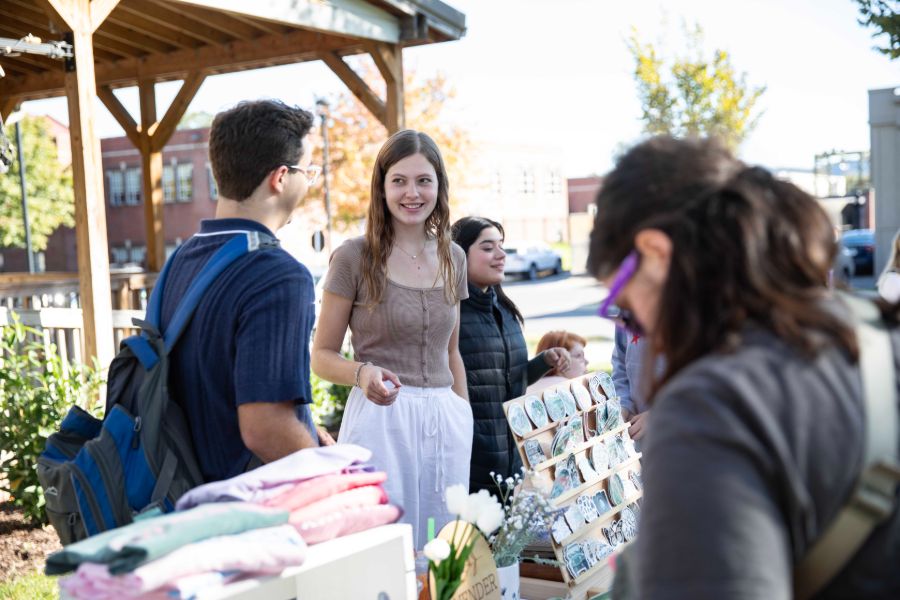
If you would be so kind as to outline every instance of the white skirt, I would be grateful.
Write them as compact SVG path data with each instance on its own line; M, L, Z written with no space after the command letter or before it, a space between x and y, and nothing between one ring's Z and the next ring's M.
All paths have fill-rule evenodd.
M427 541L427 521L434 517L436 533L453 518L447 510L444 494L448 485L463 484L468 490L473 434L473 418L470 404L453 392L451 388L425 388L402 386L394 403L389 406L381 406L369 401L358 386L353 388L347 401L339 434L339 442L356 444L372 450L372 464L389 475L384 485L391 503L400 506L404 512L401 521L412 525L416 549L422 549Z

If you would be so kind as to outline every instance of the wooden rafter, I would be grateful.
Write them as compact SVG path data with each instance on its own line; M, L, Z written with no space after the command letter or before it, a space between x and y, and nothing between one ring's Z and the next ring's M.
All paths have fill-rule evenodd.
M6 12L0 8L0 28L3 28L4 32L11 37L18 39L29 33L37 36L46 41L62 39L62 34L51 32L48 27L47 15L39 11L35 14L17 10L15 14L11 14L8 8ZM96 56L104 60L112 60L122 57L102 50L95 52ZM4 5L0 0L0 7ZM45 59L51 61L53 59Z
M140 16L167 29L170 28L175 31L205 43L212 44L222 44L233 41L233 37L187 14L149 2L137 0L132 0L127 4L122 6L122 10L129 13Z
M91 0L90 4L91 18L91 26L92 32L95 32L100 26L109 16L119 3L119 0Z
M380 122L385 123L386 119L386 108L385 104L360 76L340 57L335 52L325 52L320 55L322 60L341 80L350 90Z
M173 24L167 24L150 19L137 12L132 12L126 3L110 18L110 23L125 27L132 30L140 31L146 36L178 49L197 48L205 43L197 36L187 35L178 30Z
M0 123L4 123L11 113L15 110L19 103L19 99L16 97L11 97L5 98L0 103Z
M195 22L203 22L236 39L249 40L260 37L265 31L242 20L226 14L208 10L186 4L179 5L178 11L193 18ZM144 0L161 7L165 2L165 0Z
M184 78L188 72L203 70L208 73L223 73L268 66L294 63L319 58L320 51L334 51L347 48L346 40L300 31L296 31L287 35L267 36L254 40L238 41L219 47L209 47L173 52L164 55L154 54L145 57L122 60L111 63L100 63L96 65L97 84L115 87L134 85L137 78L151 78L158 81ZM45 73L13 82L0 79L0 94L13 93L31 99L59 96L63 87L62 76L58 73Z
M168 109L165 116L160 120L156 131L152 133L152 147L154 151L161 151L175 130L184 113L205 79L205 73L199 72L193 72L185 79L178 93Z
M178 48L173 44L162 41L154 37L120 24L111 20L106 20L97 31L98 35L101 32L109 37L121 42L137 47L149 53L168 53Z
M128 111L121 103L108 86L99 86L97 89L97 95L124 131L126 135L136 148L140 148L140 128Z

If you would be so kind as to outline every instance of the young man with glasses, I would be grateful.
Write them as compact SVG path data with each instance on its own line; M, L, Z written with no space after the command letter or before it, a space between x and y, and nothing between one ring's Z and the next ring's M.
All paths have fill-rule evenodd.
M211 481L233 477L259 461L270 462L300 449L318 445L318 434L308 406L312 399L309 380L309 341L314 319L314 285L308 269L275 244L245 254L219 274L207 290L185 332L172 352L169 384L172 395L185 411L204 480ZM306 138L314 119L309 112L272 100L241 103L215 117L210 133L209 156L219 191L216 218L202 221L199 232L186 242L173 258L164 284L161 328L165 328L189 286L213 254L234 236L246 235L270 241L302 201L318 174L318 167L310 164L311 149ZM334 443L323 431L323 443Z

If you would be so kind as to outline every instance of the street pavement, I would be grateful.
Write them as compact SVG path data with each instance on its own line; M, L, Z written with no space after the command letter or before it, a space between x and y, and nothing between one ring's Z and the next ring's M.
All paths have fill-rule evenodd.
M576 333L588 340L586 354L589 364L608 364L611 356L614 327L611 322L596 316L600 301L606 296L606 289L589 276L564 274L546 277L533 281L510 280L503 282L503 288L520 310L525 318L524 334L531 350L544 334L553 330L566 330Z
M607 290L592 278L584 274L576 275L565 273L541 278L535 281L509 279L503 283L503 288L520 310L525 318L524 334L531 351L542 336L551 330L567 330L578 334L588 340L586 355L590 365L608 367L613 347L614 326L609 321L596 316L600 301L606 296ZM851 281L851 289L866 295L874 295L875 276L854 277Z

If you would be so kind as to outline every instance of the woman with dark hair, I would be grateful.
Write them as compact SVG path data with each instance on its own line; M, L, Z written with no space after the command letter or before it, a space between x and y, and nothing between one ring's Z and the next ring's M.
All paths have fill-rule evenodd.
M536 380L553 367L565 369L569 360L568 352L561 348L551 348L529 361L521 325L524 321L519 310L503 290L501 284L504 274L505 254L502 248L505 233L499 222L480 217L465 217L453 223L452 238L465 251L467 259L468 298L461 303L459 349L465 366L467 385L475 423L470 474L470 492L486 489L495 494L498 490L490 473L506 478L519 471L522 465L519 454L505 418L502 405L504 401L523 395L528 384Z
M447 486L468 483L473 428L462 359L458 350L459 302L467 297L465 253L451 241L449 218L449 184L438 145L424 133L404 129L392 136L379 151L373 173L365 236L350 239L335 250L331 258L312 353L312 370L325 380L353 386L345 408L339 436L340 443L354 443L372 450L372 464L389 474L384 486L391 501L404 509L403 521L413 525L416 549L425 545L428 519L434 516L438 529L451 520L443 495ZM344 359L339 352L349 326L355 360Z
M640 534L632 552L626 553L631 588L639 598L789 598L807 582L793 572L851 497L862 469L865 416L858 358L860 350L849 310L826 285L836 248L829 218L812 197L758 167L746 167L716 141L657 137L635 146L621 158L599 192L588 262L588 270L611 289L600 314L613 315L634 333L645 335L651 354L666 359L661 376L646 368L643 374L652 378L649 422L643 448L644 499ZM876 528L846 568L817 597L900 598L900 519L895 508L890 520ZM897 308L881 307L889 319L895 366L900 355L900 336L895 328Z

